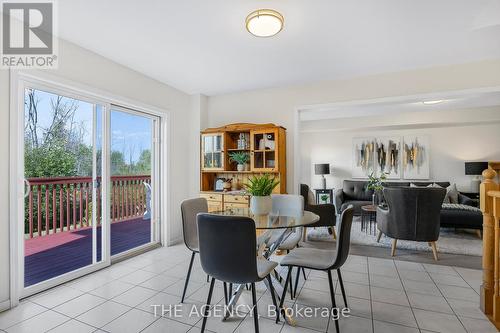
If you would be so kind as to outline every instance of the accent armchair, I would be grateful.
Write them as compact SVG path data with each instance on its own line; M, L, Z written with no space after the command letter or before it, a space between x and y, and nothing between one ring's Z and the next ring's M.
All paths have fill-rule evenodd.
M377 243L383 234L389 237L393 238L391 256L395 255L397 240L406 240L422 242L428 242L432 249L435 261L438 261L436 242L439 238L440 226L440 215L442 203L446 194L446 189L442 188L400 188L395 187L391 188L384 188L383 193L387 204L387 208L377 207L377 227L379 231Z

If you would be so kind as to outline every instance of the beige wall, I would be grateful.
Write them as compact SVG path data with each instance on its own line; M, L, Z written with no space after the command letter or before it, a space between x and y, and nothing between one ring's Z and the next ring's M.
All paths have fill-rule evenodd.
M190 115L190 97L184 93L109 60L96 54L65 41L59 41L59 69L48 71L50 74L82 84L154 106L160 109L169 110L172 116L172 136L171 169L172 183L168 185L173 191L171 201L174 219L170 221L171 229L170 240L181 240L182 231L180 221L179 202L188 196L188 191L185 180L189 178L191 173L188 168L189 161L185 153L188 146ZM7 71L1 69L0 74L0 178L4 180L0 190L0 304L9 298L9 207L8 196L9 160L9 75Z
M287 161L289 192L293 192L293 161L293 143L294 109L299 106L315 104L320 104L395 96L401 96L468 89L482 87L500 86L500 60L458 65L395 73L384 74L341 81L325 82L293 87L260 90L216 96L210 97L208 101L208 126L219 126L227 123L238 122L273 122L287 128Z

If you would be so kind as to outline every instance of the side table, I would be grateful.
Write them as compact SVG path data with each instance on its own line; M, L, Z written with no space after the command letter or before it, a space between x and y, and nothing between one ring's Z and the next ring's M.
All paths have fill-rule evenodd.
M366 205L361 207L362 214L361 215L361 228L362 232L363 230L371 235L375 235L376 233L376 216L377 206L375 205ZM373 224L373 228L372 227ZM373 233L372 232L373 229Z

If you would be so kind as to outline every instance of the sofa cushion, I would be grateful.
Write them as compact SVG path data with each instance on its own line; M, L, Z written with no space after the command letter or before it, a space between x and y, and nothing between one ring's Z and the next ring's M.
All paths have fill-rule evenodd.
M458 204L459 202L458 197L459 193L457 189L456 184L454 184L449 186L445 189L447 189L446 198L448 198L449 199L444 201L453 204Z
M363 181L345 180L343 183L343 189L344 197L346 200L350 200L371 201L372 199L372 194L375 193L371 190L367 189L367 182Z

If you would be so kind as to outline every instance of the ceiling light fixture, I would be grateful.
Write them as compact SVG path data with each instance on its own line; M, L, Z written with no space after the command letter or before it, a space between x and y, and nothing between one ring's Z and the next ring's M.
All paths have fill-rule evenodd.
M274 10L270 9L260 9L254 11L247 16L246 21L246 29L253 35L259 37L269 37L273 36L277 34L283 29L284 23L284 17L278 12Z
M438 104L444 102L444 100L432 100L428 101L423 101L422 103L426 105L431 105Z

